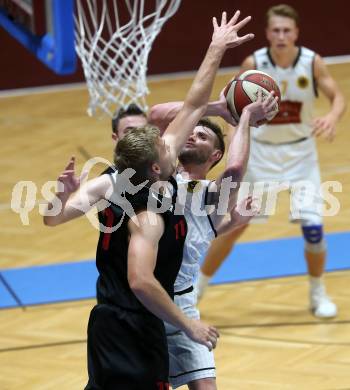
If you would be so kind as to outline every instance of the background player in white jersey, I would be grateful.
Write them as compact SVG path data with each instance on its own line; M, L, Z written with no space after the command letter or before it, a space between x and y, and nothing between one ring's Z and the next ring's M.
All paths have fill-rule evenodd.
M306 198L300 200L300 192L292 191L291 208L294 212L291 219L300 220L305 241L305 257L307 264L310 283L310 308L316 317L332 317L337 315L337 307L327 295L321 278L324 271L326 258L326 244L324 239L321 212L322 202L318 194L321 182L314 137L322 136L331 142L336 133L336 125L345 110L344 99L335 82L329 73L323 60L318 54L304 47L295 46L299 33L298 26L299 18L297 12L289 5L277 5L268 10L266 16L267 21L266 36L270 46L256 51L242 63L242 70L255 69L266 72L276 79L281 89L281 99L280 112L270 123L252 131L251 153L246 176L244 181L255 182L278 182L289 181L292 185L305 180L316 190ZM202 266L199 282L199 296L201 296L210 279L229 253L234 243L246 227L217 239L213 243ZM312 119L313 102L317 94L317 89L321 90L328 99L331 105L330 111L323 117Z

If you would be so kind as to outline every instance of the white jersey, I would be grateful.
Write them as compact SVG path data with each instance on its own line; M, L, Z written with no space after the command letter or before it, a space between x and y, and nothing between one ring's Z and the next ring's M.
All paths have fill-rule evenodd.
M194 279L198 276L199 268L199 262L207 251L211 242L217 235L209 215L207 214L205 206L209 183L209 180L189 180L184 178L181 174L177 174L176 179L178 186L178 196L177 207L182 207L187 224L187 234L184 247L183 258L182 264L174 285L174 291L177 292L184 290L192 286ZM175 210L175 212L181 212L181 210Z
M281 68L274 63L268 48L263 48L254 52L255 65L256 69L267 73L275 79L281 90L281 99L280 110L277 116L267 125L252 129L252 137L258 141L276 144L293 142L311 136L311 126L313 109L315 96L317 96L316 86L313 71L313 64L316 53L304 47L300 47L298 55L293 65L287 68Z

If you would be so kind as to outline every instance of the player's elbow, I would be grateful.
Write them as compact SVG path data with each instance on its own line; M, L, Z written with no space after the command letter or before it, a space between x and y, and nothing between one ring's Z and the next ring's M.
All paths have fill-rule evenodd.
M141 297L145 295L150 290L149 285L150 283L148 279L142 272L137 272L139 273L133 273L128 275L128 281L130 288L137 297Z
M149 112L148 115L148 119L149 123L156 125L159 121L161 118L161 116L163 113L160 107L162 106L160 105L155 105L151 107Z
M52 226L57 226L59 223L56 219L51 217L52 216L44 216L43 218L43 222L45 226L54 227Z
M148 122L152 125L157 126L162 134L167 126L170 122L171 121L167 116L167 110L164 104L157 104L159 105L152 106L148 114Z
M225 170L225 175L224 175L226 178L230 178L232 182L236 182L237 184L237 186L238 188L243 178L245 172L245 168L243 164L235 164L233 165L232 165Z
M193 100L189 99L184 102L183 110L190 115L192 115L196 117L201 118L206 115L205 114L207 109L208 102L207 101L197 102Z

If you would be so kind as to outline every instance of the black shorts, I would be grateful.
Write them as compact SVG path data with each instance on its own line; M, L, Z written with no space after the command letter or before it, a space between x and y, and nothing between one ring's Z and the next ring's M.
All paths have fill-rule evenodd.
M168 389L169 360L165 332L163 322L151 314L131 312L115 306L103 304L98 304L91 310L88 327L88 366L89 380L85 390L164 390Z

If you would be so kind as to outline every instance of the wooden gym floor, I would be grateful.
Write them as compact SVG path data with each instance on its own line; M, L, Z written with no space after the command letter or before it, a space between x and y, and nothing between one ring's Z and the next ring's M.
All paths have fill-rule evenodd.
M330 293L339 306L339 315L335 320L321 321L313 318L307 310L307 285L305 276L221 285L209 288L208 293L200 305L203 318L218 327L222 334L216 353L218 389L350 389L350 290L350 271L328 273L327 282ZM110 123L105 119L90 119L85 112L88 99L86 90L68 90L58 92L40 93L1 98L0 130L1 134L0 156L1 176L0 209L0 269L75 261L94 257L98 233L85 218L52 229L44 226L37 207L42 199L41 188L47 180L55 180L72 154L76 155L79 171L89 156L99 156L111 160ZM82 389L86 381L86 329L89 312L94 304L93 300L0 310L0 390L26 389ZM338 216L325 218L326 232L349 231L350 211L350 165L349 144L350 113L348 112L338 126L338 136L332 144L319 140L320 162L324 180L336 180L342 183L343 191L336 195L342 205ZM287 223L288 197L282 193L276 215L265 225L253 225L243 237L242 241L298 236L299 227ZM19 215L10 209L12 188L20 180L32 180L37 187L37 204L28 215L29 225L23 226ZM172 100L183 100L191 79L150 82L149 105ZM331 71L349 101L350 95L349 64L330 65ZM213 99L232 75L226 74L218 76L213 95ZM327 110L327 102L322 97L317 103L315 115L320 115ZM104 167L98 166L96 173Z

